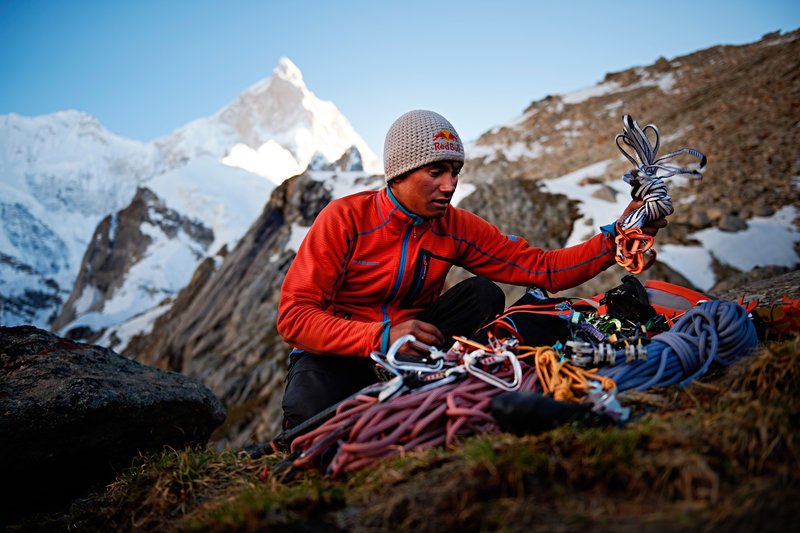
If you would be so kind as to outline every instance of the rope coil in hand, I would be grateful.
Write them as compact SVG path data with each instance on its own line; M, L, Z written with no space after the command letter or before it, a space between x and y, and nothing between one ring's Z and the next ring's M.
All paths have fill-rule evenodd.
M634 274L638 274L652 266L656 258L656 252L652 248L654 238L643 233L642 229L649 223L672 214L674 210L664 179L677 175L687 175L701 177L707 161L706 156L694 148L685 148L671 152L661 157L657 156L661 138L655 125L649 124L643 128L629 115L623 117L623 132L615 137L615 143L624 156L636 167L622 178L632 186L631 195L633 199L643 201L644 205L628 214L617 223L617 248L616 259L618 264ZM665 161L686 153L700 160L698 168L681 167L664 163ZM648 132L652 132L653 142L648 136ZM646 252L649 257L645 259Z

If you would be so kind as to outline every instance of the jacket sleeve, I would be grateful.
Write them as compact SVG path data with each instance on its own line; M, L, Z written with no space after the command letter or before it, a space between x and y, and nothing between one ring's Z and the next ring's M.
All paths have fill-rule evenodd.
M344 276L344 270L350 255L350 246L353 241L352 226L333 204L329 204L320 213L299 248L298 252L283 281L279 305L277 328L283 339L289 344L299 349L313 353L358 356L368 356L372 350L378 349L384 324L377 322L362 322L335 317L331 308L332 299Z
M480 217L461 209L456 231L470 238L455 237L460 241L460 265L475 274L482 275L499 282L520 285L537 285L549 291L554 292L574 287L592 278L615 263L615 245L613 234L604 232L583 243L563 249L547 251L532 246L520 237L504 235L494 226Z

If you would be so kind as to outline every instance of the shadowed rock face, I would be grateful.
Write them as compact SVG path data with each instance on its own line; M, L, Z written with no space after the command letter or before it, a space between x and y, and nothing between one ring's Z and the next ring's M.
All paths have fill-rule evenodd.
M13 494L4 503L0 518L31 507L74 496L92 484L113 478L114 471L130 466L137 453L157 450L164 446L180 447L195 443L206 443L210 434L225 418L225 411L220 401L203 385L182 375L150 368L101 347L76 343L30 326L9 328L0 327L0 467L5 485L13 488Z
M103 311L105 305L123 285L129 272L148 252L153 240L144 227L157 228L168 239L178 239L180 234L191 244L195 254L200 257L201 252L205 252L214 240L213 231L202 224L171 209L149 188L137 188L136 194L129 205L115 214L105 217L97 227L84 256L77 280L66 303L51 325L52 330L58 332L81 314ZM89 327L73 328L63 334L71 339L96 342L104 331L92 331ZM85 298L84 293L92 295L89 302L82 303L80 310L76 309L77 302ZM151 290L160 289L155 283Z
M309 227L322 208L331 200L331 194L322 183L304 174L289 179L276 188L260 216L216 270L210 258L200 264L188 286L180 292L169 311L157 319L150 335L132 338L124 353L147 364L180 372L203 381L229 407L231 414L225 426L216 436L224 438L234 446L240 446L250 441L269 439L280 428L282 399L289 347L281 341L275 326L281 284L295 253L287 245L296 226Z

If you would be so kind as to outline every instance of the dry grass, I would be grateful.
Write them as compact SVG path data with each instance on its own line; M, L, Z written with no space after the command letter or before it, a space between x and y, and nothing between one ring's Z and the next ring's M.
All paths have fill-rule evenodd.
M398 530L485 529L571 531L591 529L646 530L762 528L777 529L790 526L798 514L795 503L800 495L800 458L796 449L800 404L800 337L762 347L758 354L687 388L627 396L638 418L623 428L562 427L536 437L487 436L471 439L458 449L429 451L383 462L374 468L334 482L313 471L296 472L289 478L261 477L265 468L269 471L282 457L271 456L257 460L201 449L171 450L143 459L104 491L75 506L69 519L74 526L96 529L201 530Z

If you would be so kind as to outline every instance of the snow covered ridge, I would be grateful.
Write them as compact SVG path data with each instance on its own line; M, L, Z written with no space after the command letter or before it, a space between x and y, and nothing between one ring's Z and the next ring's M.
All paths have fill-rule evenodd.
M585 101L591 98L605 95L613 93L622 93L645 87L658 87L663 93L668 93L673 90L675 83L675 72L669 72L653 74L643 68L634 69L635 73L639 75L639 81L628 85L623 85L615 81L604 82L584 89L561 95L561 101L566 104L574 105Z
M257 217L276 184L304 170L313 157L320 166L338 159L355 145L357 152L352 156L366 172L381 172L379 161L334 104L320 100L305 85L299 69L284 57L269 77L251 86L229 105L210 117L198 119L149 144L130 140L106 130L95 118L77 111L65 111L37 117L25 117L15 114L0 116L0 244L0 322L9 325L29 323L45 328L69 294L95 228L104 217L126 207L139 187L149 187L170 208L214 231L214 241L207 251L212 254L224 245L231 247ZM167 261L167 246L153 253L153 264ZM196 264L180 264L188 279ZM182 284L175 282L169 290L178 291Z
M208 119L191 124L175 132L183 139L197 136L197 129L213 128L237 140L220 146L224 164L241 168L270 179L278 184L288 177L303 172L316 154L320 154L330 161L334 161L353 145L361 154L365 171L378 174L382 172L382 166L378 159L332 102L320 100L306 87L301 72L289 59L283 57L270 78L254 84L232 103ZM206 145L204 149L213 150L212 145Z

